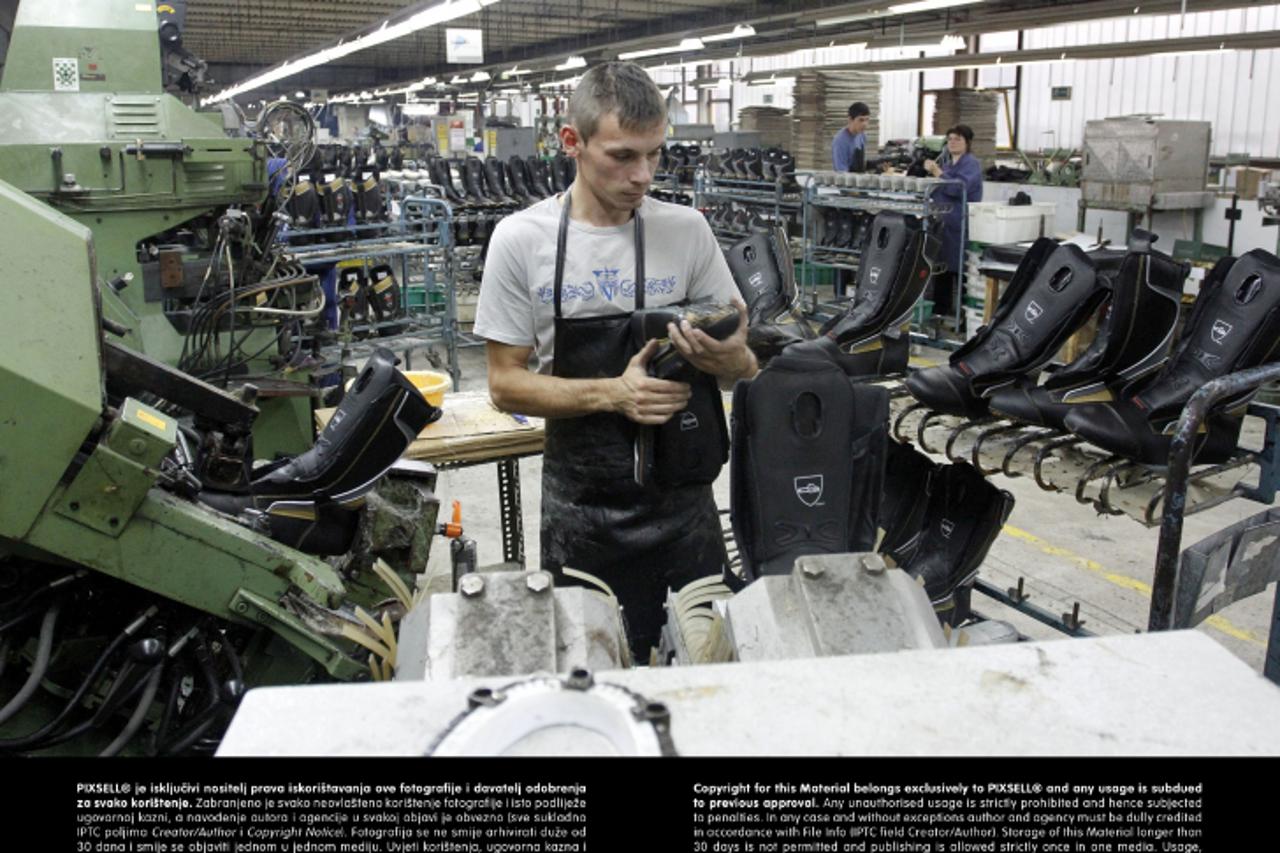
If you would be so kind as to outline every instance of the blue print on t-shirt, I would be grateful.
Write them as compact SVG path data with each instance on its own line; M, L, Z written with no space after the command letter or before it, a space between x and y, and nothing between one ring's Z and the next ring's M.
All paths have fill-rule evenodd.
M567 283L562 286L562 302L589 302L596 297L597 292L605 299L614 303L620 298L630 301L634 299L635 291L633 279L617 279L618 270L601 269L593 271L597 279L596 282L586 281L576 285ZM670 294L676 291L677 281L674 275L660 279L648 278L646 284L646 294L653 295ZM554 291L552 287L540 287L535 294L540 304L551 304L554 299Z

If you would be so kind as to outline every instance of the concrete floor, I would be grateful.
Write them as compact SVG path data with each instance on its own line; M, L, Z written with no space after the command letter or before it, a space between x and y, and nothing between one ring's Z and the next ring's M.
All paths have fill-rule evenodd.
M1020 576L1032 602L1055 613L1069 612L1077 601L1085 629L1104 635L1132 633L1146 629L1158 532L1127 517L1102 516L1068 495L1045 492L1027 478L994 477L994 481L1018 500L1004 531L997 540L981 570L981 577L1002 589L1015 587ZM446 506L453 500L462 501L464 529L477 542L480 565L502 562L502 542L495 466L482 465L441 472L437 491ZM1220 643L1260 673L1263 665L1275 594L1274 583L1263 593L1233 604L1197 628ZM527 566L537 568L541 457L520 460ZM1182 547L1197 542L1225 526L1264 511L1263 505L1236 499L1220 507L1186 518ZM1032 639L1070 639L1058 632L979 594L974 594L974 609L989 617L1007 620ZM461 348L462 390L482 390L486 387L483 347ZM449 589L448 549L441 544L432 551L427 583L433 592ZM727 465L714 489L721 509L729 507Z

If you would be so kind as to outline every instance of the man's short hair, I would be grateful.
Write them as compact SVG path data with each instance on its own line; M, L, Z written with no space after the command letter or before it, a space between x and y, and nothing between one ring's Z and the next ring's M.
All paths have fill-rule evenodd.
M645 130L666 119L666 106L659 89L643 68L632 62L612 61L593 66L585 73L570 98L568 117L584 143L597 131L602 116L615 112L621 128L631 131Z
M848 108L848 115L849 119L855 119L864 116L869 116L871 112L868 105L863 102L855 102Z

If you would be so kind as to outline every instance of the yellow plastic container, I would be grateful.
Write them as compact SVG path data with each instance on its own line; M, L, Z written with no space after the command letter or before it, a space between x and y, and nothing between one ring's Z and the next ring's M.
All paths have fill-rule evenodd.
M448 374L427 370L420 371L401 371L432 405L438 407L442 406L445 394L451 385L451 380Z

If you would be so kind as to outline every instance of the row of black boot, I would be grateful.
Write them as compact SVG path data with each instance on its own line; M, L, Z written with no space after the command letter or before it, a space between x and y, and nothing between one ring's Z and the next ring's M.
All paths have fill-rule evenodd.
M829 319L815 332L806 321L796 316L794 273L789 252L784 251L785 240L751 236L726 250L727 261L746 303L749 316L748 342L759 359L766 361L788 346L823 351L851 377L873 378L905 373L910 352L909 328L913 310L935 272L934 260L939 254L938 239L925 230L919 217L883 210L863 227L858 248L861 256L853 299L845 311Z
M349 176L318 169L301 171L296 181L282 183L279 193L279 202L291 231L344 228L356 225L372 225L389 221L390 215L385 185L378 170L374 168L358 168ZM345 231L318 235L296 234L290 240L299 245L315 242L337 242L351 238Z
M826 207L814 208L814 220L815 232L813 244L819 247L849 250L855 250L860 248L875 215L865 211Z
M906 381L914 397L939 412L969 417L994 415L1071 432L1110 452L1150 466L1166 465L1174 428L1190 395L1209 381L1240 370L1280 360L1280 258L1261 249L1220 261L1207 276L1175 347L1175 333L1187 267L1151 247L1155 237L1137 230L1117 273L1105 275L1080 248L1043 239L1034 244L1015 272L990 324L950 357L948 364L915 372ZM1195 441L1193 461L1206 464L1226 461L1236 450L1245 409L1254 392L1250 389L1214 406ZM1064 342L1105 304L1108 309L1092 345L1078 359L1051 373L1043 384L1038 378Z
M373 325L386 323L403 317L400 286L390 265L380 264L366 270L360 267L344 267L339 270L337 281L337 297L340 327L348 328L358 337L368 337ZM379 333L388 334L392 332L380 328Z
M746 148L726 149L709 153L704 160L707 174L713 178L767 183L771 185L782 184L787 189L799 189L795 179L795 161L793 156L784 149L772 147L768 148Z

